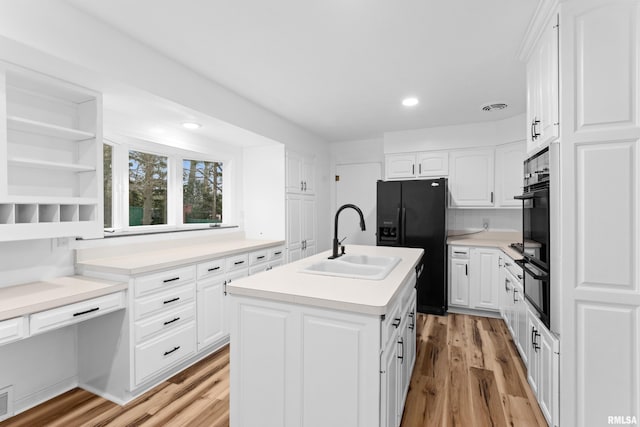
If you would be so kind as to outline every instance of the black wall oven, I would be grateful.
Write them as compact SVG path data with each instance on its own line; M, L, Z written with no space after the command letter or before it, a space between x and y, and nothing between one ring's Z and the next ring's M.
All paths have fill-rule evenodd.
M524 285L525 297L537 312L540 319L548 328L550 325L550 254L549 157L549 153L547 148L524 162L524 194L515 198L522 200L523 204L523 260L518 262L523 267L524 273Z

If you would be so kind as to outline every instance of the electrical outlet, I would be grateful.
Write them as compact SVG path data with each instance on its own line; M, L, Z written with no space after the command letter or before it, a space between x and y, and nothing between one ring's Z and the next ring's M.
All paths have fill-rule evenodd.
M489 219L487 218L483 218L482 221L482 226L484 230L488 230L489 228Z

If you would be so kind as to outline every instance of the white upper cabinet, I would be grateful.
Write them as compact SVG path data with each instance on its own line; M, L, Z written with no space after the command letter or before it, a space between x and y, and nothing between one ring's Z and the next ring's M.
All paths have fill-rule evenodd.
M315 164L313 158L304 156L287 150L286 155L286 192L290 193L305 194L313 194L315 189L314 184Z
M448 175L449 165L448 166L449 152L434 151L432 152L404 153L402 154L390 154L385 157L386 180L398 179L429 178L436 177L445 177Z
M385 172L386 179L405 179L414 178L416 173L416 157L415 153L410 153L408 154L395 154L387 155L385 159Z
M556 13L547 24L527 63L527 152L530 156L559 138L559 99L558 36L558 17Z
M449 152L420 152L422 153L417 153L418 177L447 177L449 170Z
M480 150L468 150L452 151L450 154L450 177L449 181L450 199L450 207L494 207L494 149L482 149Z
M0 241L72 236L101 237L103 228L102 201L102 139L101 135L102 103L100 94L26 69L0 63Z
M523 162L525 158L525 148L523 142L516 142L496 147L495 154L496 165L495 174L495 201L496 207L522 207L522 201L514 199L514 196L522 194L523 170Z

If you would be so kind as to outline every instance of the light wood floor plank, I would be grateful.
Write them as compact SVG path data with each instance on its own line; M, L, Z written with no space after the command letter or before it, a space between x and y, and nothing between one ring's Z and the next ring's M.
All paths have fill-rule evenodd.
M467 427L504 426L523 427L546 426L543 416L526 379L526 371L503 320L456 314L444 316L418 315L416 321L417 343L416 363L402 420L402 427ZM171 378L124 406L119 406L81 389L74 389L0 424L0 427L32 427L36 426L93 427L132 426L151 427L160 426L229 427L229 350L228 346Z

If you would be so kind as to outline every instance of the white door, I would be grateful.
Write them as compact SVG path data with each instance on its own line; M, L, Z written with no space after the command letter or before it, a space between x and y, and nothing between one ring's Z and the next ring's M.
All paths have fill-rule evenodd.
M449 168L449 152L421 152L417 154L418 173L418 177L444 177L448 176Z
M225 324L224 301L223 289L224 283L224 276L220 274L220 277L215 278L198 283L197 304L197 316L198 320L197 325L198 347L199 351L205 347L214 343L225 335Z
M468 260L451 259L450 263L451 267L450 276L450 304L460 306L469 306L469 285L468 264Z
M304 197L302 200L302 233L303 257L306 257L315 254L316 249L316 207L315 198L311 197Z
M304 184L302 174L302 158L295 153L291 152L286 152L286 192L301 193L304 189Z
M415 154L412 153L408 154L392 154L385 156L385 162L386 178L387 180L394 179L403 179L414 178L416 175L416 158Z
M346 237L344 244L376 245L376 195L377 181L382 179L381 163L364 163L360 164L337 165L336 172L339 179L336 183L336 208L348 203L356 204L362 211L365 219L366 231L361 231L359 224L359 218L356 212L352 210L346 210L340 215L339 232L339 239Z
M523 188L523 162L525 158L525 143L522 141L498 146L496 149L496 172L495 176L496 196L496 207L522 207L522 201L514 199L514 196L522 194Z
M472 271L471 282L471 304L473 307L492 310L499 310L499 282L498 275L499 271L498 262L498 251L490 249L473 248L471 254L471 267Z
M450 168L449 183L452 207L485 207L494 205L494 149L488 150L464 150L451 152L450 157Z
M399 398L398 381L397 345L394 341L382 355L381 391L381 413L380 415L382 427L398 427L398 396Z
M639 270L640 224L639 159L640 123L638 90L640 83L638 68L640 47L640 1L602 0L582 0L562 3L560 28L561 36L561 116L559 197L562 211L557 217L560 241L556 252L562 268L555 271L552 257L551 274L561 292L561 344L560 369L562 389L560 408L560 426L588 426L606 424L607 416L620 414L640 416L640 291Z
M538 139L538 145L542 147L546 146L557 139L559 135L558 98L559 75L558 70L558 36L557 17L554 17L546 26L538 47L539 70L540 74L539 82L541 87L540 100L540 122L538 127L540 135Z
M294 195L287 195L286 202L286 228L287 232L286 237L287 262L292 262L301 259L302 241L302 197Z

